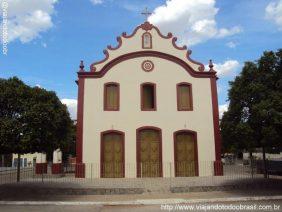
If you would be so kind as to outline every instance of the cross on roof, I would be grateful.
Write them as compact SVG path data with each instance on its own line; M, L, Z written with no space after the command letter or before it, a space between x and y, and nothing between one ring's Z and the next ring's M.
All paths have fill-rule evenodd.
M147 21L148 17L153 13L149 12L147 7L146 6L143 12L140 13L145 16L145 17Z

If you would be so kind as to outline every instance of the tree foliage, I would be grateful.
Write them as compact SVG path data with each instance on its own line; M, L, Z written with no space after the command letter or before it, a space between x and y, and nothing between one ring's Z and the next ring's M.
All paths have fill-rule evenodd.
M282 48L276 52L264 52L263 56L256 62L246 62L240 75L236 77L234 81L230 83L230 89L228 93L229 105L228 111L224 113L221 123L221 130L223 142L223 148L225 152L231 152L237 150L246 150L251 151L255 148L262 147L269 150L272 149L281 149L282 143L281 137L282 129Z
M64 149L72 139L71 132L72 123L69 114L65 105L61 103L55 93L38 87L29 87L16 77L6 79L0 79L0 154L15 153L23 154L24 153L45 152L49 153L58 148Z

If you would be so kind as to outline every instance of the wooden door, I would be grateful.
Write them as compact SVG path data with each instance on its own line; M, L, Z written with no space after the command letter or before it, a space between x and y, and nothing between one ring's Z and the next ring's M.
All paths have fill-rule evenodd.
M108 178L119 178L124 177L124 146L123 135L119 133L113 132L109 133L107 133L102 136L102 148L101 169L101 177Z
M175 138L175 147L174 145L175 151L175 176L177 177L181 177L196 176L196 168L197 163L196 150L196 144L194 135L188 132L179 132L181 133L176 133Z
M161 175L161 146L160 135L160 131L152 129L144 129L139 132L139 139L140 150L139 154L140 159L139 164L138 163L141 177L160 177Z

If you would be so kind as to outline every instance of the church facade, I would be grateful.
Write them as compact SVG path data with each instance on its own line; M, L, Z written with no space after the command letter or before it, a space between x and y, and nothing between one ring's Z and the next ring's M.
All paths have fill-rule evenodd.
M217 77L210 62L210 70L204 71L204 65L191 59L191 51L187 50L186 46L180 47L176 44L177 38L170 33L163 35L157 27L147 21L136 28L131 35L124 33L117 39L118 43L116 47L109 46L104 50L105 58L98 62L91 64L89 71L84 70L83 62L81 62L77 83L78 87L77 140L76 152L77 156L76 177L119 178L152 177L179 177L221 175L222 169L220 151L221 147L220 140L216 81Z

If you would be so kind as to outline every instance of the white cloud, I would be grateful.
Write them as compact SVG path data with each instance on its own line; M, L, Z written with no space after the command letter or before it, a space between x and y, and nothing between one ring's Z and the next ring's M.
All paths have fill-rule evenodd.
M218 30L217 38L218 36L218 38L222 38L228 36L232 36L232 35L240 33L242 31L241 27L237 26L235 26L229 29L223 28L222 28Z
M41 43L42 47L47 48L47 44L44 42Z
M70 114L72 119L75 120L77 119L77 100L75 99L61 99L61 102L66 105Z
M219 118L221 119L223 115L224 112L228 110L228 105L230 104L226 103L228 104L219 105Z
M275 22L275 23L278 27L278 29L282 31L282 0L278 0L280 1L274 1L268 4L265 10L265 14L266 18L270 20Z
M103 0L90 0L92 4L97 5L98 4L102 4L103 2Z
M222 91L222 86L219 84L217 84L217 92L219 95Z
M227 43L226 42L226 46L230 48L236 48L237 44L232 41L231 41Z
M58 1L56 0L13 0L8 0L8 15L7 19L8 35L8 41L10 42L19 39L22 43L26 43L38 37L39 37L40 33L46 31L52 27L53 27L53 24L51 16L54 12L54 4ZM1 31L3 27L3 20L0 25ZM0 4L2 4L3 0L0 0Z
M214 65L213 69L216 71L218 76L223 76L234 75L240 66L239 62L236 60L228 60L223 63L216 63L212 64ZM209 69L208 65L207 64L205 67L208 71Z
M127 10L131 12L140 13L140 5L136 5L127 3L125 4L123 4L122 7Z
M181 44L194 45L203 42L209 39L216 38L221 38L233 35L241 32L241 28L239 26L235 26L229 29L225 28L218 28L215 17L219 9L215 7L215 0L166 0L165 4L156 8L153 13L148 20L152 23L158 26L162 31L166 33L171 31L180 39Z

